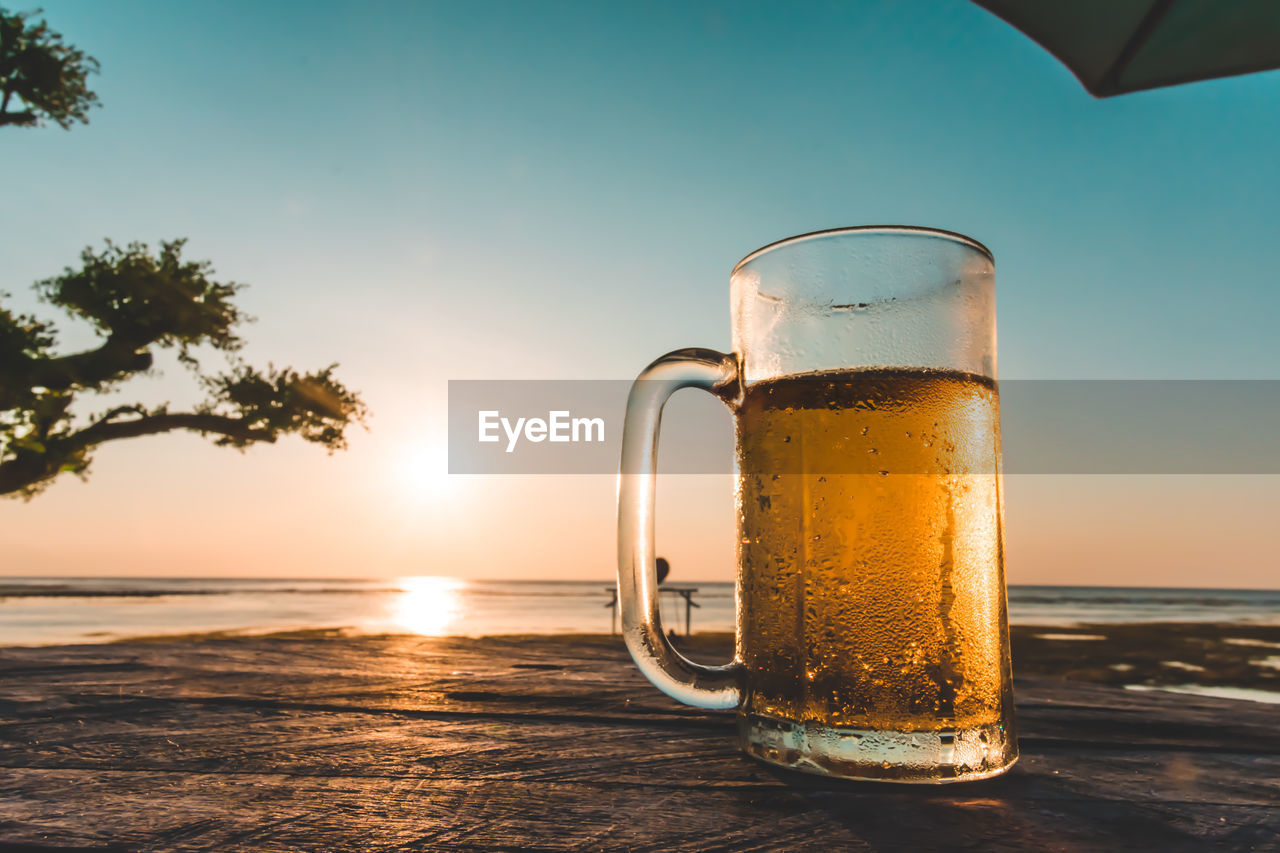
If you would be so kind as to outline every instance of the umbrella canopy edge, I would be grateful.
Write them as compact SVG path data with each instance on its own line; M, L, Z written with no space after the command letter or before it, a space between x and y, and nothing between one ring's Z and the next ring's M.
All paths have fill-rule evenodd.
M1023 0L1014 4L1003 0L972 0L976 5L1018 30L1039 45L1072 73L1088 93L1100 99L1128 93L1205 80L1226 78L1280 68L1280 55L1233 65L1220 65L1212 70L1175 70L1135 82L1123 82L1122 77L1159 29L1161 23L1174 8L1176 0L1154 0L1133 22L1132 30L1122 43L1114 43L1115 55L1100 73L1099 68L1088 69L1075 53L1079 51L1079 43L1072 44L1069 35L1057 31L1028 14L1035 6Z

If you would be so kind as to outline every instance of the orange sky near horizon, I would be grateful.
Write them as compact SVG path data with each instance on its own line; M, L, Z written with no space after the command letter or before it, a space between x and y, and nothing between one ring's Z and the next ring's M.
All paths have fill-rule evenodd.
M0 573L9 576L369 577L431 575L501 579L612 579L615 569L615 478L609 475L473 477L447 475L443 456L427 447L415 461L411 437L358 433L349 452L328 458L317 449L293 440L239 454L182 434L103 447L87 484L67 477L30 502L0 501L5 556ZM1280 503L1280 476L1134 475L1005 475L1007 578L1013 584L1276 588L1280 573L1273 537L1273 508ZM732 580L734 573L732 479L729 475L663 476L658 495L658 551L670 559L677 579Z

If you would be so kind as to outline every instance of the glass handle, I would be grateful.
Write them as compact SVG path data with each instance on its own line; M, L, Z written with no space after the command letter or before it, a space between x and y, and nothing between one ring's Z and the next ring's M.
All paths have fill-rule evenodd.
M673 351L651 363L634 381L628 399L624 427L618 488L618 582L623 638L640 671L658 688L680 702L707 709L731 709L739 705L741 666L736 662L720 666L707 666L688 660L671 645L661 626L655 560L655 521L656 459L662 412L667 399L680 388L695 387L715 393L734 386L739 375L736 358L712 350L692 348Z

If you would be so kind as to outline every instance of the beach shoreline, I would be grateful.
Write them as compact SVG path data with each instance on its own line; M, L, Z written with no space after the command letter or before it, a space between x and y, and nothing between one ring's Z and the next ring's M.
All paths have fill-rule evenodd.
M496 581L426 576L338 581L333 579L65 578L11 578L0 580L0 646L109 642L150 636L266 634L297 630L330 629L364 635L401 633L429 636L545 635L607 632L618 627L613 584L607 581ZM1280 626L1280 590L1241 590L1012 586L1008 595L1008 619L1015 629L1064 634L1101 624L1223 623ZM677 588L662 587L661 606L664 625L683 634L688 623L694 631L730 632L736 623L736 589L732 582L681 581ZM1249 634L1242 639L1269 640Z

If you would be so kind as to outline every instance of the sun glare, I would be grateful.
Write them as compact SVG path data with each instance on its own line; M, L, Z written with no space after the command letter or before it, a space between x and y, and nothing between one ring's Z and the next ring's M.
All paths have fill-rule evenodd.
M428 576L402 578L399 582L402 592L393 603L392 621L397 626L412 633L427 636L442 636L463 612L460 592L465 582L455 578Z
M447 448L440 446L430 446L406 452L399 457L399 478L404 488L412 495L422 498L437 496L448 490L450 483Z

